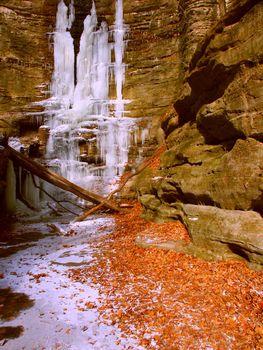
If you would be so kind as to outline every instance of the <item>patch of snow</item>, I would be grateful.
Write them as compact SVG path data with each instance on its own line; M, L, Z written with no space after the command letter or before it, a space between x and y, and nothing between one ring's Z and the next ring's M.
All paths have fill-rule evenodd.
M119 350L130 349L143 350L134 340L123 338L121 332L116 325L107 325L101 321L96 306L98 306L103 295L100 296L99 285L95 288L85 283L74 282L68 278L68 269L91 263L95 252L91 245L93 239L111 232L114 220L106 218L93 218L85 222L70 224L59 224L63 230L74 230L78 234L72 237L48 236L36 242L33 246L2 259L1 264L4 278L0 280L0 288L11 288L15 292L24 293L34 300L34 306L27 310L23 310L17 318L3 323L3 326L15 327L21 324L24 328L24 332L19 338L8 340L4 347L5 350L24 349L44 349L51 350L55 349L72 350ZM27 230L39 230L43 233L49 233L44 223L24 226ZM94 303L95 307L90 309L84 305L88 302Z
M189 217L189 220L192 221L197 221L200 219L197 217Z
M25 146L21 143L19 138L15 137L9 137L8 142L9 146L16 150L16 151L20 151L21 147L23 147Z

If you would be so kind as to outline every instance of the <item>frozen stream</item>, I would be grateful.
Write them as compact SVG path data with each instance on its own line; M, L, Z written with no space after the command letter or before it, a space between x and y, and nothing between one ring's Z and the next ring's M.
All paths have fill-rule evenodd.
M84 303L91 302L98 306L102 297L99 292L99 286L95 289L87 284L74 283L67 276L68 269L85 265L92 262L96 249L91 247L91 242L96 237L109 234L114 225L113 219L93 217L85 222L71 225L72 229L78 233L74 236L64 237L50 234L46 224L27 223L26 225L16 224L11 228L11 233L17 232L11 238L13 243L12 247L7 241L0 242L1 254L1 270L0 289L12 288L12 292L25 294L34 301L33 306L20 312L16 318L2 323L1 327L12 327L23 326L24 330L21 336L15 339L1 340L0 347L6 350L64 350L68 349L85 350L141 349L138 345L123 339L117 327L104 324L99 318L96 308L86 308ZM61 226L68 230L69 226L65 224ZM10 249L13 250L11 255L7 256ZM21 239L26 234L29 239Z

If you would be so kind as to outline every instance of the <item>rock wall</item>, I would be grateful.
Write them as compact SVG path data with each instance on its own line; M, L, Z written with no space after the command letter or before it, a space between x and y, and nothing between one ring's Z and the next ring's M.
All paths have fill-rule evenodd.
M26 113L31 111L40 110L36 107L30 103L46 97L45 93L48 89L48 85L52 71L52 53L49 44L49 38L48 33L53 31L53 27L56 1L52 0L42 1L20 1L10 0L4 1L0 0L0 7L1 39L1 51L0 68L1 72L0 89L0 111L1 115L0 126L0 131L5 132L10 135L21 135L26 128L37 130L40 121L35 118L26 117Z
M162 156L160 169L153 171L149 169L139 177L137 185L140 200L145 209L144 216L158 221L162 221L180 218L187 226L196 250L204 248L211 251L212 256L227 256L229 252L237 254L253 263L263 263L263 175L263 98L262 69L263 47L262 36L263 14L263 2L249 0L227 3L219 13L218 19L202 38L191 26L198 23L199 13L190 11L193 1L184 2L189 16L185 29L185 36L180 36L181 44L181 57L186 58L186 64L181 71L183 78L179 97L175 100L174 107L160 120L165 135L167 150ZM190 40L194 41L193 50L186 43Z
M53 70L53 55L51 35L55 27L55 19L58 0L40 0L36 1L0 0L1 51L0 66L1 73L0 88L0 111L1 115L0 126L0 131L6 132L10 135L15 135L20 136L32 130L36 132L41 122L41 118L32 117L29 112L39 111L41 108L31 104L34 102L45 99L48 95L49 86ZM91 6L91 1L80 0L76 2L76 15L78 19L72 29L72 33L75 38L79 38L83 28L83 21ZM68 5L69 0L66 1Z
M175 97L179 69L178 44L178 24L179 20L178 13L178 2L171 0L166 1L162 0L157 2L149 0L141 1L124 1L125 21L129 27L128 42L125 60L128 66L124 91L125 98L130 99L132 103L127 106L131 116L157 118L162 115L167 107L171 104Z
M173 101L175 97L180 61L178 55L178 23L179 19L178 2L173 0L156 2L151 0L131 1L123 0L124 19L128 29L125 62L127 64L126 81L124 89L124 98L132 101L127 107L128 114L133 117L143 117L158 118ZM3 117L7 117L12 125L12 117L16 118L29 110L33 111L38 108L30 103L45 98L51 78L53 67L53 56L51 39L49 35L54 30L56 11L58 0L25 1L9 0L5 1L1 0L0 5L1 33L1 57L0 66L2 78L0 84L0 111ZM75 41L75 49L77 54L80 35L83 29L83 21L91 7L91 1L75 0L76 19L71 31ZM99 21L106 20L110 26L114 24L115 8L115 0L95 0ZM70 1L65 0L67 5Z
M154 171L148 169L138 178L137 185L138 195L145 209L145 217L157 220L168 220L180 218L188 227L195 247L211 249L211 254L232 252L237 253L251 261L262 262L262 247L259 242L262 234L262 210L263 204L262 161L263 117L262 82L263 76L262 57L263 53L262 34L263 3L259 0L162 0L158 2L150 0L124 1L124 19L129 29L125 59L127 66L124 98L131 100L126 111L133 117L149 117L154 126L154 142L161 136L165 138L167 150L162 156L160 169ZM29 117L26 113L37 109L30 103L45 98L53 68L53 55L47 35L54 30L57 0L23 1L14 0L0 1L1 38L0 129L19 135L28 130L37 130L40 122L35 118ZM77 18L72 29L77 51L79 38L83 28L83 21L91 6L91 1L75 0ZM97 0L96 4L99 20L106 19L110 26L114 23L115 0ZM246 233L253 237L252 241L244 239ZM229 226L235 234L230 235Z
M27 104L41 96L43 98L41 91L46 87L41 85L50 79L52 53L48 46L48 33L52 31L54 21L55 7L55 0L43 1L18 1L8 0L0 2L1 36L1 70L0 95L1 99L0 112L20 112L26 108Z

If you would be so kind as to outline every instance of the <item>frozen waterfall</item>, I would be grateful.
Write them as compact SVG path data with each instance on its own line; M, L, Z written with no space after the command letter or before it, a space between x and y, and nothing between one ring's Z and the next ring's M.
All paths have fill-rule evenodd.
M68 13L68 9L63 0L59 2L56 19L56 31L54 34L54 71L52 79L51 90L52 95L56 98L63 107L67 109L72 104L74 91L74 49L73 40L69 31L68 31L71 27L74 20L74 6L72 1L69 7L69 15Z
M114 33L114 45L115 61L114 70L116 89L116 101L115 103L116 107L115 109L117 118L122 117L124 109L124 102L122 96L122 89L125 76L125 65L123 64L124 46L125 28L123 20L123 5L122 0L116 0L116 15Z
M81 186L90 188L95 186L98 191L102 190L108 191L107 185L111 185L118 175L122 173L127 162L132 128L134 124L133 119L124 117L126 101L123 100L122 91L125 73L125 66L123 62L126 28L123 21L123 5L122 0L116 0L115 22L113 28L109 29L106 22L98 23L94 1L90 13L84 21L84 29L80 39L80 47L76 60L76 74L74 68L75 60L73 40L69 31L74 21L74 5L72 0L68 9L63 0L58 3L56 22L56 30L54 34L54 71L51 86L51 92L52 96L50 100L48 124L50 129L50 134L47 149L47 158L50 164L65 177ZM116 98L111 98L109 89L112 70L114 74L115 94ZM74 81L76 75L76 85ZM113 42L109 38L113 38Z

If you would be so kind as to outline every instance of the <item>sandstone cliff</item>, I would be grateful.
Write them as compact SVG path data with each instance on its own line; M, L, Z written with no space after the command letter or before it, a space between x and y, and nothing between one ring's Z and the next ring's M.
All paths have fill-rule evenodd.
M20 1L14 0L0 1L0 25L1 45L0 50L1 54L0 61L1 78L0 85L0 111L1 115L0 126L0 130L6 132L11 135L21 136L27 133L31 130L36 131L41 123L42 119L31 116L28 112L40 111L40 107L35 106L31 103L47 98L53 69L53 59L52 36L55 26L55 22L58 0ZM76 45L78 45L78 40L83 29L83 21L91 6L91 1L78 0L75 7L77 20L72 29L72 34L76 39ZM64 1L68 4L70 1Z
M162 1L157 3L149 0L131 2L124 0L124 19L128 29L125 62L127 64L126 81L124 89L124 98L131 100L131 104L126 107L130 117L159 117L172 102L175 98L178 76L179 58L177 54L178 48L178 1ZM36 110L32 103L47 97L53 68L53 55L51 35L55 27L55 19L58 0L24 1L9 0L0 2L1 36L1 54L0 111L3 117L8 119L12 126L16 126L17 118L21 119L23 113ZM80 36L83 29L83 21L91 7L91 1L75 0L76 19L71 30L74 39L76 54L78 50ZM106 20L110 26L114 24L115 8L115 1L109 0L95 0L99 21ZM27 128L29 123L24 119L31 119L27 117L23 119ZM19 134L19 128L12 131Z
M167 150L162 156L160 169L153 171L147 169L137 181L137 191L145 210L145 216L155 220L171 220L179 218L186 224L194 244L192 251L209 249L212 256L238 254L253 262L262 262L263 247L262 209L263 205L262 160L263 119L262 82L263 77L262 58L263 53L262 34L263 5L259 0L162 0L158 2L150 0L130 1L124 0L124 19L129 29L125 59L127 66L124 98L132 100L126 109L132 117L149 117L158 131L165 139ZM0 0L1 34L1 59L0 106L2 130L21 136L31 130L37 130L40 121L25 114L36 109L31 103L45 97L53 69L53 55L48 33L54 31L57 0L30 1ZM83 21L91 6L91 1L75 0L76 18L72 31L75 41L75 50L78 51L78 41L83 28ZM113 0L97 0L96 4L99 21L106 19L110 26L114 21L115 4Z
M16 121L21 118L24 112L30 110L30 103L37 100L45 97L44 91L47 91L52 69L52 54L49 48L49 42L48 33L52 31L52 27L55 17L55 1L15 1L9 0L0 2L1 42L1 52L0 67L1 71L0 92L0 110L2 119L0 125L8 133L19 134L20 128ZM4 117L6 122L2 122Z
M263 147L262 143L263 135L262 65L263 51L262 33L263 5L261 1L248 1L230 3L225 9L226 13L207 31L205 37L200 37L198 31L193 30L189 36L192 24L198 24L199 12L190 12L191 7L197 1L188 1L185 10L192 14L185 25L185 35L180 37L181 56L186 58L180 95L175 101L174 106L162 119L161 124L165 134L167 150L162 156L160 169L154 172L148 170L146 183L144 173L138 181L139 195L141 202L145 208L145 217L157 220L167 220L179 218L186 224L195 247L194 251L201 253L203 248L210 250L211 256L231 256L235 253L252 262L263 263L263 221L262 217L263 199ZM189 49L188 41L195 43L195 50Z

